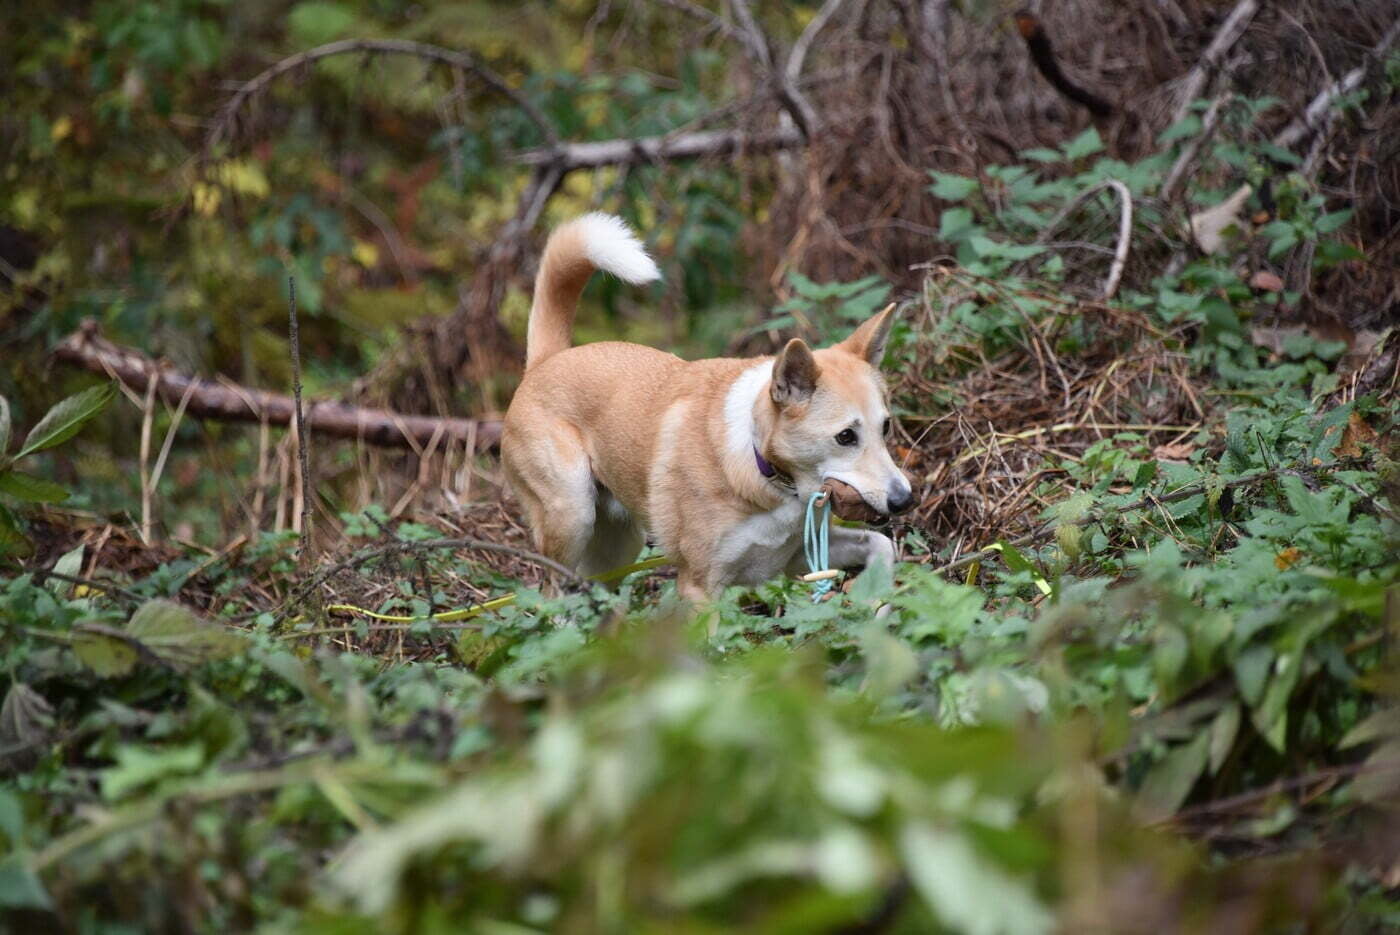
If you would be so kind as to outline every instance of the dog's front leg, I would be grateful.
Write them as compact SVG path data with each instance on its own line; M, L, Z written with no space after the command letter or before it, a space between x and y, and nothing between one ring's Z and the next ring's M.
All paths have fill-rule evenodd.
M832 526L829 533L829 562L831 567L841 569L863 567L870 573L882 576L885 582L892 583L894 562L896 557L894 545L889 537L871 530ZM808 572L803 553L799 551L790 563L788 569L791 575L800 576Z

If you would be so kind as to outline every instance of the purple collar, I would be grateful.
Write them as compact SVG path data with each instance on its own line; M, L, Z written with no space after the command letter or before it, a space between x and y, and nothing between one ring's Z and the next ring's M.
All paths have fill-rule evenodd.
M795 485L791 478L776 469L761 453L755 444L753 448L757 468L762 476L766 479L774 481L785 487L791 488L795 491Z

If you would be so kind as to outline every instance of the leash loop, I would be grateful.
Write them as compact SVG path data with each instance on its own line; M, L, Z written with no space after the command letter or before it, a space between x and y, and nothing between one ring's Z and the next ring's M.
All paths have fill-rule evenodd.
M831 510L830 497L825 491L817 491L811 495L807 503L804 526L804 555L811 573L803 578L813 583L814 602L819 601L833 588L836 575L829 568L829 518Z

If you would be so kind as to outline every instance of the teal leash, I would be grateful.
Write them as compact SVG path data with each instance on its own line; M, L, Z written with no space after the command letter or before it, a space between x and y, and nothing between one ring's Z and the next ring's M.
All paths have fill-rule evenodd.
M829 533L831 505L829 495L822 491L817 491L811 495L807 504L804 526L804 554L811 573L804 578L814 584L813 602L819 601L834 587L835 575L829 573ZM819 573L822 577L816 578Z

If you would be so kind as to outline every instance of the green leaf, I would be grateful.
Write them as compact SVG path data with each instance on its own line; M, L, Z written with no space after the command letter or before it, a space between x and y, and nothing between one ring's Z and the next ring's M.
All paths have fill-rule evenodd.
M1232 701L1220 711L1212 722L1209 732L1209 770L1212 776L1217 774L1233 746L1241 720L1241 710L1238 703Z
M69 496L69 491L63 486L17 471L11 470L0 473L0 493L21 501L35 503L61 502Z
M84 423L99 413L115 397L116 389L110 383L94 387L69 397L56 404L30 432L16 458L21 458L58 445L76 435Z
M940 222L940 237L945 240L952 241L961 240L964 234L975 227L973 215L969 209L960 207L948 209L942 212Z
M71 645L79 660L98 676L104 678L121 677L127 675L134 669L139 658L138 652L126 642L113 636L88 630L78 630L74 635Z
M1062 157L1060 152L1056 150L1047 148L1035 148L1021 152L1023 158L1042 163L1054 163L1060 161Z
M1345 209L1340 211L1329 213L1322 216L1316 221L1315 226L1316 231L1321 234L1331 233L1343 226L1352 216L1354 212L1350 209Z
M859 645L866 664L865 676L861 684L861 692L875 698L883 698L904 687L918 672L919 666L917 657L908 644L889 632L881 621L873 621L861 630L859 637Z
M1274 659L1274 650L1267 646L1255 646L1242 651L1234 663L1235 677L1242 697L1251 707L1257 705L1263 696L1265 682Z
M1014 572L1026 572L1030 574L1036 587L1044 594L1050 595L1052 588L1036 567L1019 551L1015 547L1004 541L999 541L985 548L989 550L999 552L1009 569Z
M1013 877L978 853L960 830L944 827L938 828L911 822L900 830L899 845L909 878L935 915L952 931L997 934L1033 935L1053 930L1053 917L1041 904L1026 881Z
M936 180L929 190L936 197L947 201L956 202L964 200L980 189L979 183L976 179L954 174L931 171L930 175Z
M235 631L223 626L202 621L188 608L168 600L156 599L143 604L133 615L126 628L126 632L166 663L177 668L191 667L205 662L232 657L245 648L245 642Z
M123 746L116 751L117 764L104 772L101 780L102 796L109 801L121 798L128 792L171 775L186 775L196 771L203 765L205 757L203 745L197 742L192 744L159 748L147 748L132 746Z
M43 742L53 725L53 707L45 698L24 682L13 681L0 708L0 747L26 747Z
M1096 128L1091 126L1078 136L1064 145L1062 149L1067 161L1074 161L1104 150L1104 144Z
M1273 674L1267 689L1259 703L1250 713L1256 727L1274 749L1284 753L1288 718L1288 702L1299 680L1302 666L1302 652L1281 653L1272 666Z
M26 909L52 910L53 906L49 897L37 875L26 864L21 853L11 853L0 861L0 907L11 909Z
M0 831L8 840L12 851L18 848L22 842L23 831L25 823L23 809L23 804L16 792L6 788L0 787Z
M1156 628L1153 653L1153 667L1159 685L1166 687L1172 686L1181 671L1189 655L1189 646L1185 634L1177 627L1164 624Z
M1165 130L1158 137L1158 142L1164 146L1176 140L1195 136L1200 132L1203 126L1200 116L1194 113L1188 115Z
M1093 494L1089 491L1080 491L1066 499L1049 507L1049 514L1058 525L1078 523L1087 516L1093 507Z
M1200 731L1189 743L1174 748L1150 770L1138 794L1138 804L1147 821L1166 820L1177 812L1207 765L1210 745L1210 732Z
M1387 707L1375 712L1353 727L1338 744L1338 749L1344 749L1388 737L1400 737L1400 709Z
M33 554L33 546L25 535L20 531L14 516L4 505L0 503L0 557L11 556L22 558L27 557Z
M85 547L82 543L59 558L53 566L52 571L70 577L80 575ZM71 592L73 586L70 582L60 579L55 579L47 583L55 594L63 595Z
M288 15L288 23L291 32L298 42L307 45L318 45L339 37L356 24L355 12L340 4L323 0L310 0L293 6Z

